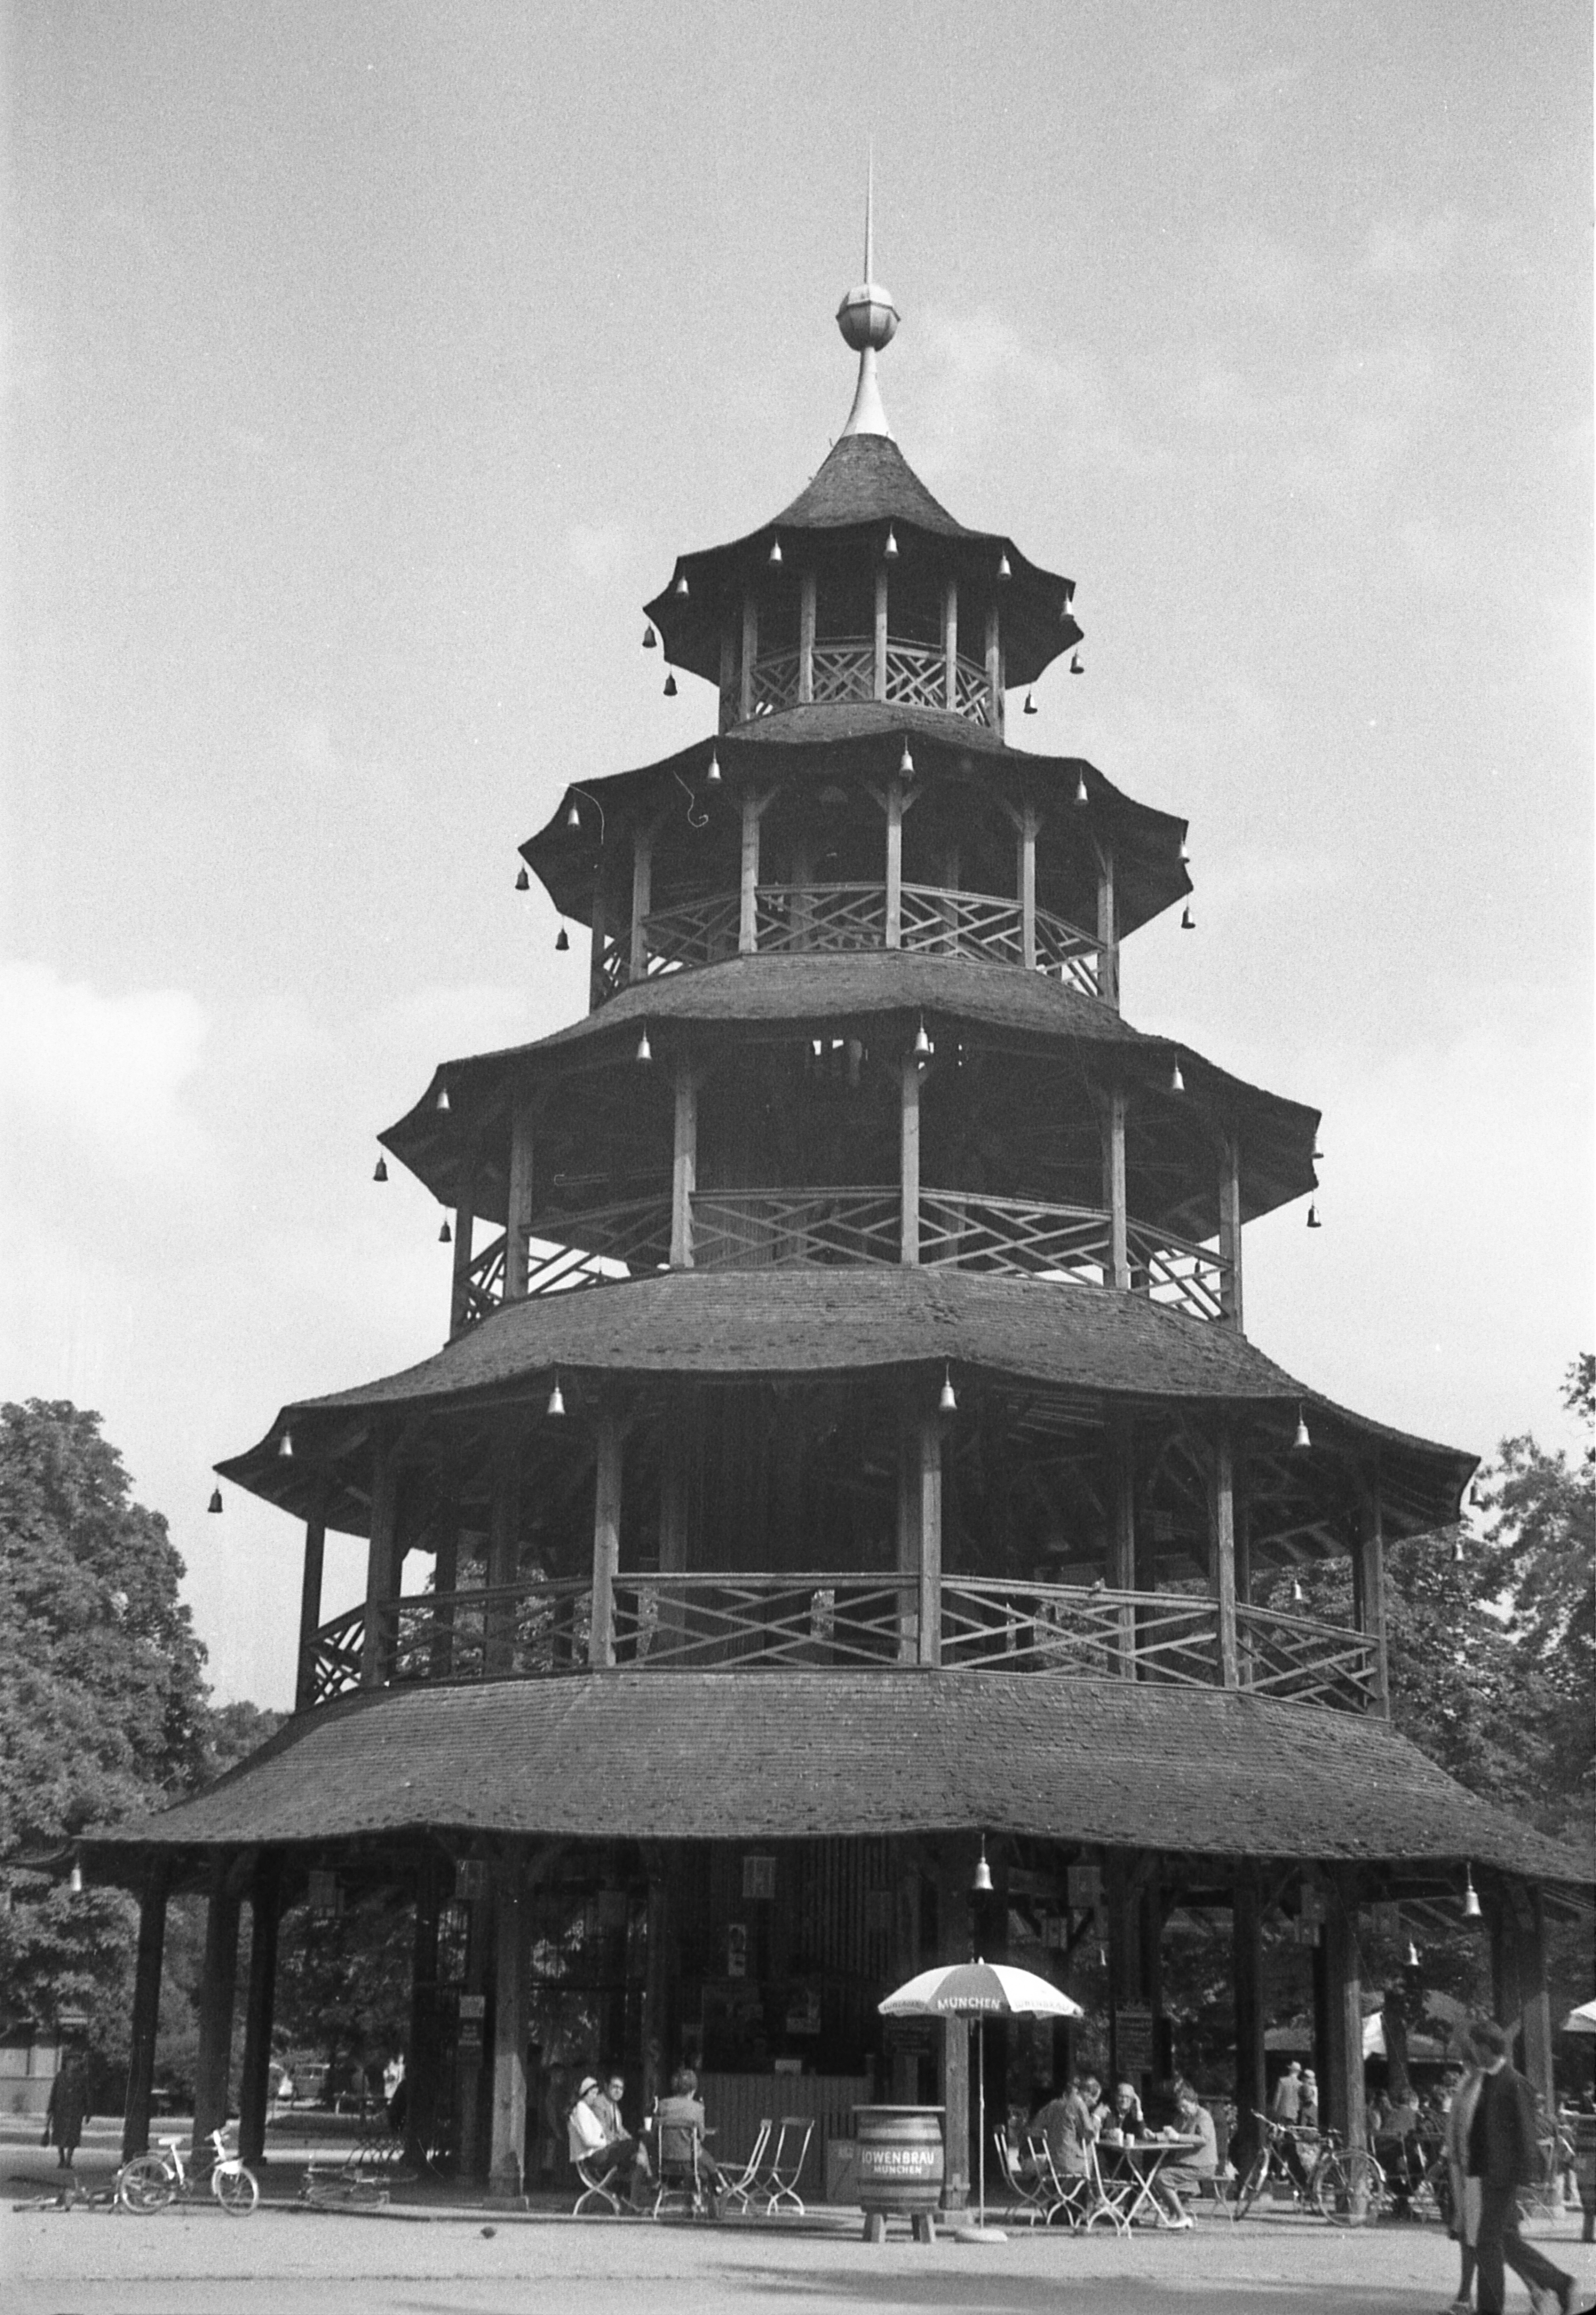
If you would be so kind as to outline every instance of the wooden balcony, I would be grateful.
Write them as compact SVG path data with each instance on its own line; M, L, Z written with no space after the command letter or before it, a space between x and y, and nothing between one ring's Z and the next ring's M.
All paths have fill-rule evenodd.
M1018 899L922 884L901 885L898 925L889 928L889 895L886 883L759 884L754 893L752 953L859 953L893 947L918 953L1033 969L1093 997L1104 994L1098 938L1042 907L1035 908L1028 943L1024 906ZM651 912L640 920L644 978L721 962L739 954L742 912L741 894L731 890L701 895ZM613 995L634 979L633 945L618 936L606 940L597 966L601 995Z
M900 1263L905 1255L901 1195L896 1184L696 1191L690 1201L692 1267L705 1269L792 1268ZM1112 1284L1112 1220L1106 1210L921 1187L918 1209L918 1264L1100 1287ZM528 1293L534 1295L571 1291L652 1273L669 1266L672 1202L663 1187L658 1193L570 1214L543 1213L528 1231ZM1222 1317L1228 1265L1215 1251L1131 1220L1127 1227L1131 1290L1184 1316L1210 1322ZM469 1273L468 1322L495 1308L503 1290L503 1237L475 1256Z
M1058 1679L1116 1677L1205 1689L1222 1684L1219 1602L1206 1597L944 1576L935 1595L937 1627L923 1646L917 1580L881 1573L823 1572L623 1574L614 1579L607 1636L595 1625L591 1586L584 1580L539 1581L492 1589L411 1595L380 1603L373 1645L368 1646L368 1610L361 1605L322 1626L311 1641L310 1702L319 1704L367 1685L567 1676L594 1671L744 1672L935 1667L962 1674L1015 1673ZM1237 1607L1238 1685L1251 1693L1362 1713L1378 1707L1377 1641L1370 1636L1266 1609Z
M812 648L810 699L818 704L884 699L887 704L951 713L979 724L995 722L990 679L985 665L960 655L953 661L953 699L948 697L948 661L945 650L887 635L883 666L878 666L876 638L872 634L817 640ZM749 679L750 713L768 713L805 704L801 652L795 648L760 654L753 661ZM735 686L723 702L723 722L738 722L743 709Z

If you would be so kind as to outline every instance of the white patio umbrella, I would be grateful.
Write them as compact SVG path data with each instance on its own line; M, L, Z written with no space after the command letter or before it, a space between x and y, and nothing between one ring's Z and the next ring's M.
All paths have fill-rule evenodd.
M878 2006L882 2016L952 2017L975 2018L978 2027L978 2195L980 2229L985 2230L984 2175L985 2165L984 2024L989 2017L1068 2018L1083 2015L1081 2006L1045 1980L1022 1969L978 1960L940 1966L920 1974L884 1999Z
M1574 2008L1564 2021L1559 2030L1565 2033L1596 2036L1596 2000Z

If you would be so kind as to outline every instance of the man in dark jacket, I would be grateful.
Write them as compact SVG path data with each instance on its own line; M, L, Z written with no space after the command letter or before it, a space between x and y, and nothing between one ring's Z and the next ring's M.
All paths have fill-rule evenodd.
M1508 2036L1498 2025L1484 2020L1471 2027L1470 2041L1484 2078L1468 2132L1467 2175L1480 2180L1481 2203L1477 2238L1478 2315L1504 2315L1504 2266L1511 2266L1529 2289L1534 2315L1569 2315L1574 2304L1574 2280L1521 2239L1517 2188L1538 2182L1541 2169L1532 2092L1527 2080L1507 2063Z

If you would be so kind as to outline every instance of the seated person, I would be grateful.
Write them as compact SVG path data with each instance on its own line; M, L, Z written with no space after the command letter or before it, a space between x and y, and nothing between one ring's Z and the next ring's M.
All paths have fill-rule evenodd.
M1375 2156L1385 2171L1393 2192L1393 2218L1401 2219L1411 2217L1410 2195L1423 2171L1423 2160L1418 2143L1419 2110L1412 2093L1399 2102L1388 2105L1373 2127Z
M627 2185L634 2205L641 2208L651 2172L646 2152L630 2134L613 2130L599 2111L604 2096L596 2079L590 2075L583 2078L577 2099L568 2116L568 2153L572 2163L586 2163L596 2179L613 2168Z
M1147 2135L1146 2120L1139 2096L1133 2085L1128 2081L1122 2080L1115 2084L1111 2117L1105 2128L1118 2131L1123 2139L1137 2140Z
M1212 2117L1190 2085L1184 2085L1180 2095L1177 2135L1199 2142L1160 2172L1154 2185L1154 2195L1170 2214L1170 2224L1190 2227L1194 2223L1181 2200L1182 2192L1196 2194L1201 2180L1214 2178L1218 2169L1217 2137Z
M1083 2177L1086 2171L1086 2146L1096 2136L1102 2110L1100 2084L1090 2074L1063 2094L1054 2096L1033 2115L1030 2127L1032 2134L1043 2139L1055 2170L1060 2178Z
M706 2131L705 2110L697 2095L697 2077L692 2067L679 2066L671 2077L669 2094L657 2101L654 2115L656 2160L660 2159L664 2130L670 2126L696 2128L699 2138L699 2170L711 2190L712 2208L718 2216L720 2198L725 2187L724 2176L703 2143Z

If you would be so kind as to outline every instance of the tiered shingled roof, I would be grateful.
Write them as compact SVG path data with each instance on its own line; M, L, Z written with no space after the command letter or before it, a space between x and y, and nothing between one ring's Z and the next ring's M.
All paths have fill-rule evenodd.
M759 1840L976 1830L1200 1856L1472 1863L1573 1885L1590 1877L1584 1860L1466 1792L1383 1721L1230 1692L1010 1674L907 1671L721 1674L607 1672L563 1680L390 1690L299 1716L249 1762L173 1809L91 1838L93 1862L115 1874L120 1851L324 1841L422 1829L575 1838Z

